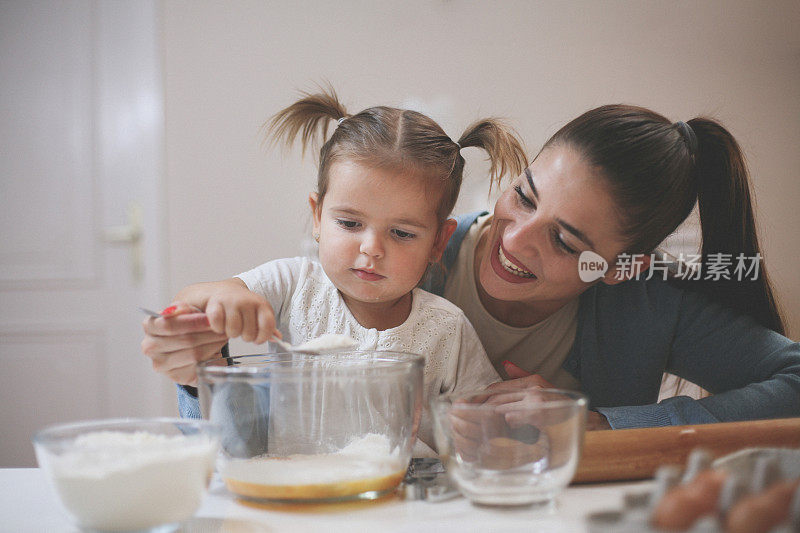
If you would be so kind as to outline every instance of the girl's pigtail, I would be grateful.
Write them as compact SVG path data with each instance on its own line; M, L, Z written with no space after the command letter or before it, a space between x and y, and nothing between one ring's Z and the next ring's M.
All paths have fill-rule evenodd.
M522 143L514 130L500 119L490 118L476 121L470 125L458 140L458 144L461 148L476 147L484 149L488 154L491 164L490 171L491 184L499 183L504 175L509 174L515 176L521 174L527 164L527 157Z
M702 235L702 263L705 268L717 259L724 260L733 268L729 279L706 279L692 283L697 289L707 294L717 302L751 316L764 326L781 334L786 330L761 257L754 216L749 175L741 149L731 134L719 123L707 118L697 118L688 122L697 139L697 149L694 173L697 179L698 201ZM737 266L745 269L758 268L755 272L736 271ZM714 254L731 254L723 256ZM703 277L708 277L705 271Z
M277 113L263 125L266 137L277 143L282 141L287 148L291 146L299 133L302 146L303 156L308 146L318 147L325 143L331 118L335 120L342 119L348 116L344 106L340 103L333 87L324 88L318 93L303 93L303 98Z

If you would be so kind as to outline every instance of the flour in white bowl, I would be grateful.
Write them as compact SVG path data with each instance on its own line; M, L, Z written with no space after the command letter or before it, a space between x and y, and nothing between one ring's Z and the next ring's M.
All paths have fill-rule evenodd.
M49 454L40 458L40 464L47 463L56 489L63 503L83 527L112 531L136 530L186 520L196 511L204 494L213 470L218 443L212 438L202 435L185 436L181 435L171 436L142 432L99 431L81 435L76 438L69 450L57 456Z

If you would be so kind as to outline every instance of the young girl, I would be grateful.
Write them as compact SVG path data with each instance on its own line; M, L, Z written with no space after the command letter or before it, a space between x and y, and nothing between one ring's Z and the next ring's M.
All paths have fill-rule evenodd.
M458 196L464 164L460 149L472 146L486 149L491 160L491 173L497 177L508 171L518 173L524 168L525 156L519 140L497 120L477 121L454 143L434 121L418 112L377 106L349 116L332 92L308 95L272 117L268 131L290 145L300 132L304 149L318 134L324 138L330 120L337 121L335 130L320 151L317 191L309 196L314 236L319 244L319 263L305 258L273 260L229 280L192 285L179 292L176 299L205 311L212 330L228 338L241 337L246 341L261 343L277 336L295 345L327 333L347 334L357 341L358 349L403 351L425 355L424 396L483 387L500 379L488 359L475 332L458 307L417 287L430 266L439 260L456 223L448 217ZM193 358L154 357L154 367L179 383L190 384L195 380ZM181 414L198 416L197 402L186 389L180 389ZM424 412L419 433L420 440L432 444L430 419Z

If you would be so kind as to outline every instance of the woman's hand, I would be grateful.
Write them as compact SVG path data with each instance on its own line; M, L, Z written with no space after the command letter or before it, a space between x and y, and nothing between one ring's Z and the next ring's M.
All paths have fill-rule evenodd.
M225 334L215 333L210 326L206 314L183 302L175 302L161 313L165 316L158 318L148 317L142 323L145 336L141 344L142 353L150 358L155 371L165 375L177 384L194 386L197 382L196 363L220 357L220 351L229 338Z
M541 389L555 388L552 384L539 375L531 374L509 362L505 362L504 366L508 376L518 376L506 381L494 383L488 386L483 393L454 404L449 417L453 435L453 444L456 451L467 460L472 461L478 458L487 435L514 436L515 428L536 427L549 427L553 432L560 421L545 413L539 413L529 408L540 403ZM611 429L605 417L598 412L588 412L587 430ZM470 409L468 404L486 404L495 406L491 411ZM498 418L496 414L502 414L503 418Z
M521 422L513 418L516 416L512 413L514 405L519 405L536 395L526 393L535 393L536 388L556 388L541 376L530 373L508 361L504 361L503 365L506 372L513 379L492 384L485 390L493 396L491 400L486 400L499 404L507 404L509 412L506 417L510 424ZM586 429L590 431L595 430L607 430L612 429L606 417L597 411L588 411Z
M586 428L588 431L597 430L611 430L612 428L609 423L606 417L602 414L598 412L594 411L588 411L587 415L587 419Z

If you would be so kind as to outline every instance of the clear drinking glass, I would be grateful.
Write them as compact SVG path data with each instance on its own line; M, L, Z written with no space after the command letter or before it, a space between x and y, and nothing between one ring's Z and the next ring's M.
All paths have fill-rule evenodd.
M39 465L49 478L66 510L77 525L86 531L138 531L159 532L172 531L195 513L205 495L213 470L219 445L218 430L209 421L165 418L99 420L56 425L45 428L34 435L33 442Z
M355 499L373 499L394 491L403 478L408 465L422 406L422 374L424 359L419 355L395 352L350 351L319 355L277 354L246 356L206 362L198 366L198 385L202 414L222 428L222 450L217 467L229 491L241 498L258 502L325 502Z
M432 402L435 425L435 438L440 453L450 475L464 495L475 503L490 505L514 505L547 504L569 484L577 467L585 429L587 401L583 395L575 392L553 389L532 389L510 393L492 395L481 393L439 397Z

